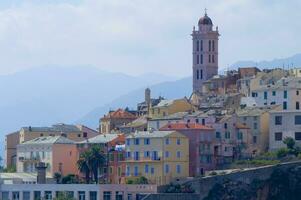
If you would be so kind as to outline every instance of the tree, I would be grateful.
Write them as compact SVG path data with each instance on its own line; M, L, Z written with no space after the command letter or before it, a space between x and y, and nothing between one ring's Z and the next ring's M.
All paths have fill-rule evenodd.
M56 200L74 200L76 199L72 197L66 192L59 192L57 197L53 199Z
M294 139L290 137L286 137L283 141L283 143L287 145L287 147L289 150L293 150L295 146L295 140Z
M91 168L94 178L95 183L98 183L98 173L99 169L103 168L105 166L106 162L106 158L102 152L101 154L100 147L98 146L92 146L91 151L90 149L91 155L91 162L90 164Z
M80 158L77 163L79 171L85 173L85 175L86 183L90 183L90 181L91 179L95 181L95 183L98 183L98 175L99 169L103 168L105 166L106 162L106 158L104 154L101 151L100 147L96 145L94 145L88 150L84 152L80 155Z
M85 173L85 180L88 185L90 183L90 179L91 165L90 167L91 160L90 162L91 157L91 153L90 151L86 151L84 152L80 155L80 159L77 161L77 165L80 172Z
M0 157L0 173L3 169L2 160L3 162L3 160L1 156Z
M59 184L61 181L62 176L61 173L57 172L55 172L54 175L54 179L55 179L57 184Z

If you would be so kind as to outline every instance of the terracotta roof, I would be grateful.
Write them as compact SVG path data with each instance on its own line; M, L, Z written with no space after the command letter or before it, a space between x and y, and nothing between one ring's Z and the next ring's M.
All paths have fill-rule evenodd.
M189 129L206 130L213 130L212 128L196 123L171 123L173 124L168 124L162 127L160 130L182 130Z
M110 112L101 119L116 118L121 118L132 119L136 119L137 117L131 113L126 111L122 109L118 109L118 110L111 112Z

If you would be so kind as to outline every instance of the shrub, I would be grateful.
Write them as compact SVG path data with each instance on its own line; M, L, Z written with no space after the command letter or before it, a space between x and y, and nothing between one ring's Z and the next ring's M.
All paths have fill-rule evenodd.
M289 153L289 150L286 148L281 148L276 152L277 158L282 158L286 157Z

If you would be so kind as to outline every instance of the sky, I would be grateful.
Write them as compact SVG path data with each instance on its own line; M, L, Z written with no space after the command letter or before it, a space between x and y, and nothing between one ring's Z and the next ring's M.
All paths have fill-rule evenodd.
M199 18L204 15L204 11L206 7L214 25L219 27L220 34L219 55L219 67L224 68L240 60L252 60L256 61L287 57L301 52L301 41L300 37L301 27L301 0L295 0L286 1L280 0L271 0L267 1L257 0L155 0L148 1L142 0L0 0L0 75L8 74L38 67L53 66L94 66L100 69L113 72L120 72L133 75L137 75L152 72L176 76L189 76L191 72L191 34L193 26L197 24Z

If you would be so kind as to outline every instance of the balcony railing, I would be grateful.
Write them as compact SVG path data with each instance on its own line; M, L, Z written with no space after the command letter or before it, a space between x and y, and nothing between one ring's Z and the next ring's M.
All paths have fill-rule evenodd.
M160 157L156 158L147 158L144 157L140 158L128 158L124 161L127 162L157 162L161 161L161 158Z

